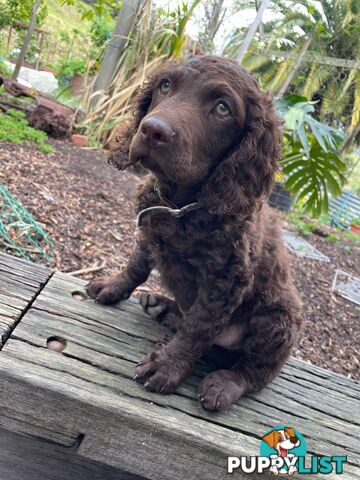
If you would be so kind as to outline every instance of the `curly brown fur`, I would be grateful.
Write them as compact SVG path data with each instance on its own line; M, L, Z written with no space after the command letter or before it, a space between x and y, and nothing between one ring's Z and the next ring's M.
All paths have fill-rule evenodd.
M177 331L167 344L143 359L137 367L135 379L151 391L171 394L190 373L197 359L205 355L214 358L221 368L205 377L199 389L199 399L205 409L223 410L247 392L259 390L274 379L281 369L297 339L301 323L300 304L290 276L288 261L275 215L267 206L266 200L271 190L281 146L280 123L269 95L260 91L254 79L234 62L214 56L199 56L182 63L168 65L151 79L137 98L133 120L119 141L119 148L112 161L119 169L138 161L152 172L139 189L137 200L137 211L153 206L175 204L178 208L196 201L202 207L177 218L163 212L148 213L144 218L134 253L126 269L115 279L95 280L88 288L88 293L102 303L112 303L128 297L136 286L145 281L154 265L159 270L163 281L173 295L175 302L155 294L141 298L142 307L153 317Z

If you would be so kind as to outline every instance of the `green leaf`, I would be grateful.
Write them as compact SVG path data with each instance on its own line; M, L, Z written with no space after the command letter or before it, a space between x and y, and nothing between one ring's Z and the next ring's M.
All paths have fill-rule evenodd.
M310 151L310 147L308 139L305 130L303 123L302 125L298 127L297 132L294 132L294 135L298 134L301 143L304 149L307 156L309 156Z
M326 169L322 169L322 172L324 183L329 189L332 195L337 196L341 194L341 187L335 178L335 177L330 174Z
M288 163L285 164L282 169L284 174L288 175L295 170L299 169L300 167L304 167L307 165L306 160L300 160L298 161L292 161Z
M316 187L314 183L310 183L308 186L301 191L300 192L297 196L297 202L299 202L315 189Z
M311 177L311 173L308 171L303 169L298 171L287 179L285 183L285 187L290 190L294 193L298 192L308 181Z
M304 120L305 111L302 109L297 107L297 106L293 106L295 107L290 108L286 114L284 115L284 119L287 127L291 130L296 131L299 127L299 126L303 124Z
M327 213L328 212L329 204L327 189L325 182L321 182L323 183L323 195L322 200L320 205L322 214L323 213Z

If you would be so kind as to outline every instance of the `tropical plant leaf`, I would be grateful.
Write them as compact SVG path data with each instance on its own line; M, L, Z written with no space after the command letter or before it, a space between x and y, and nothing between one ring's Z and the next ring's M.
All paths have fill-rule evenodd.
M310 148L307 138L307 134L313 134L323 150L328 151L336 150L345 138L345 134L340 130L318 121L311 115L314 111L316 102L305 101L304 97L293 95L289 95L281 99L277 100L277 109L279 114L284 118L286 126L292 132L295 143L299 138L307 156L309 156Z
M311 133L307 133L307 141L309 148L308 154L306 153L299 135L298 139L294 140L293 132L289 131L285 133L285 143L284 141L285 153L282 162L282 169L286 177L285 187L293 194L297 196L297 202L302 202L306 211L316 216L328 212L329 198L330 194L335 196L341 194L341 189L346 180L343 174L346 169L346 165L340 159L335 151L324 150L315 135Z

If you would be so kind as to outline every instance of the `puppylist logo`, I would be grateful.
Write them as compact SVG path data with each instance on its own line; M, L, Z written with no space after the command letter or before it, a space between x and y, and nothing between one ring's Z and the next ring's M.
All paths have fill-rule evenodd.
M306 442L303 436L293 427L278 426L262 437L259 456L228 457L227 472L231 474L237 471L241 471L245 473L261 473L268 471L275 475L293 475L297 472L303 474L328 474L332 473L343 474L343 465L348 461L346 456L307 456L307 451Z

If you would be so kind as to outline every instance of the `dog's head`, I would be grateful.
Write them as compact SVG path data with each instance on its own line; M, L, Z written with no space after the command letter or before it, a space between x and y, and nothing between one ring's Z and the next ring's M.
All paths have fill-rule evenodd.
M281 430L273 430L263 437L263 440L272 448L284 454L288 451L300 445L300 441L296 435L294 428L288 427Z
M235 62L215 56L195 56L182 63L169 63L146 84L135 101L134 116L129 126L125 127L119 136L111 162L120 169L137 162L149 169L159 178L186 187L198 187L201 192L199 201L213 213L230 213L240 211L250 211L270 193L277 161L280 155L281 135L279 127L281 123L274 111L272 100L268 94L261 93L255 80Z

